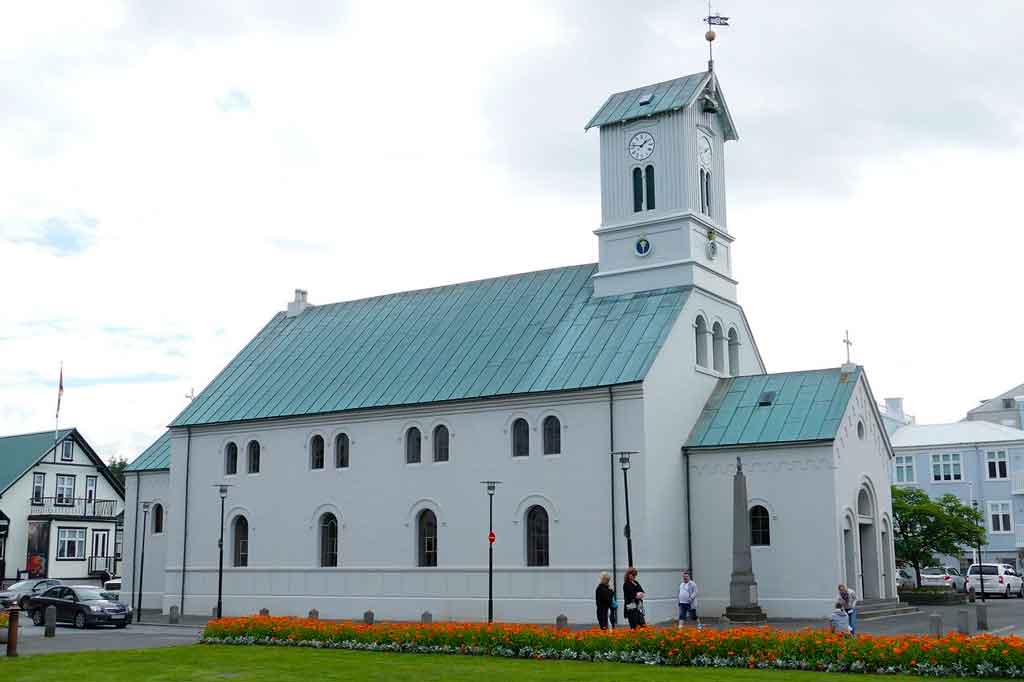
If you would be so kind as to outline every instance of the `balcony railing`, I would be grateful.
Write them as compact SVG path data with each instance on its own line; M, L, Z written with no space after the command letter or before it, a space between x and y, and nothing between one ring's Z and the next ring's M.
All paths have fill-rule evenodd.
M115 575L116 557L97 557L95 556L88 559L88 571L90 575L97 575L101 573L105 573L111 576Z
M116 500L108 500L77 498L50 497L32 498L30 515L39 516L62 516L107 518L114 519L120 512L120 502Z
M1015 546L1018 548L1024 548L1024 524L1015 524Z
M1017 494L1024 495L1024 472L1014 472L1012 475L1012 494Z

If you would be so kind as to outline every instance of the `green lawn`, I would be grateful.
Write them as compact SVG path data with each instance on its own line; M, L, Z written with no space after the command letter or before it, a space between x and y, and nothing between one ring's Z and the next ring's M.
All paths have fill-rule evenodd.
M795 672L656 667L622 664L601 664L565 661L530 661L475 657L354 652L263 647L193 645L161 649L37 655L0 660L0 678L6 682L38 682L42 680L72 680L76 682L147 681L324 682L328 680L370 682L418 681L479 682L484 680L620 682L630 679L702 682L770 680L774 682L796 682L882 680L893 682L924 678Z

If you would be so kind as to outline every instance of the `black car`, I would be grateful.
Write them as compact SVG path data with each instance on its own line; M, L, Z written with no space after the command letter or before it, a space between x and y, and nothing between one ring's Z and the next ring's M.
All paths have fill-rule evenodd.
M76 627L81 629L98 625L114 625L119 628L125 628L130 621L131 611L123 604L119 603L114 595L97 587L87 586L69 587L64 585L51 588L42 594L30 598L27 607L34 624L40 626L44 624L46 608L51 605L56 606L56 621L73 623Z

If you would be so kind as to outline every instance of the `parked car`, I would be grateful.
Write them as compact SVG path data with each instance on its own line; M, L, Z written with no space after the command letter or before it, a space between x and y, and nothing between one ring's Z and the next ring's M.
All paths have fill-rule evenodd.
M0 592L0 608L6 608L13 604L17 604L19 608L25 609L29 599L34 595L38 595L52 587L63 584L61 580L57 579L47 579L30 579L17 582L8 587L5 591Z
M106 592L95 586L61 586L51 588L40 595L29 598L28 610L35 625L44 625L45 609L51 605L55 606L57 622L72 622L77 628L82 629L102 624L114 625L119 628L125 628L130 621L131 610L123 604L118 602L113 594Z
M913 589L917 587L914 569L909 567L898 568L897 580L898 582L898 588L905 589Z
M949 587L958 592L963 592L966 588L966 581L957 568L949 566L940 566L936 567L930 567L922 569L921 576L923 587Z
M115 600L120 601L120 594L122 583L121 577L115 577L103 583L103 590L114 595Z
M997 563L971 564L967 575L969 588L976 593L981 593L983 580L985 593L992 595L1001 595L1008 599L1012 594L1024 599L1024 582L1011 565Z

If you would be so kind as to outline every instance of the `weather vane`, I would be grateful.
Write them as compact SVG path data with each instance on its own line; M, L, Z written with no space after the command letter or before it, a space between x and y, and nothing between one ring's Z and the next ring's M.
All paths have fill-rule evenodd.
M703 19L704 23L708 24L708 29L705 34L705 38L709 45L709 55L708 70L713 71L713 57L712 44L716 37L716 34L712 27L715 26L729 26L728 22L731 17L722 16L718 13L712 14L711 0L708 1L708 15Z

